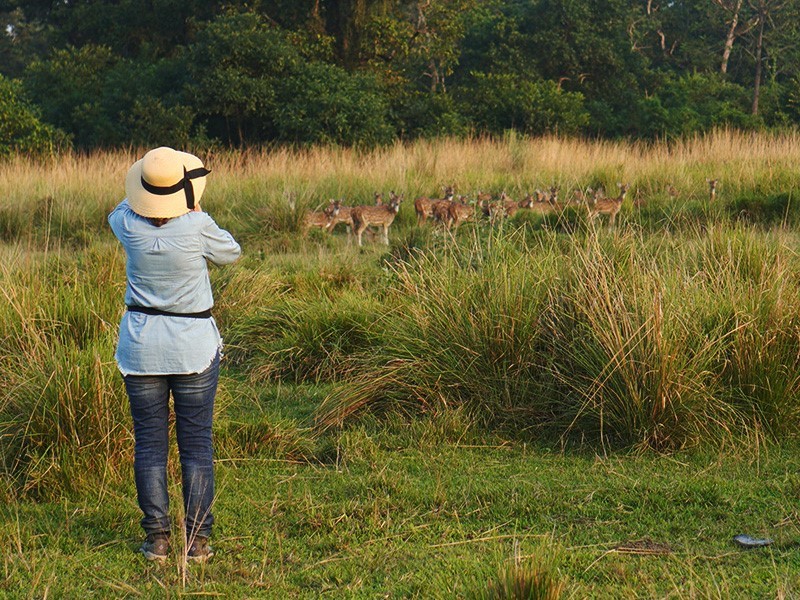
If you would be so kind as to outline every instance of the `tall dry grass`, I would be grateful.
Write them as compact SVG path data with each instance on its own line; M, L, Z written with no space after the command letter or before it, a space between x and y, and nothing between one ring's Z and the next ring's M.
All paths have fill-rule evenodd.
M367 151L343 148L272 149L217 153L203 157L213 172L203 204L227 227L255 235L296 228L297 220L284 215L291 199L300 209L320 207L333 197L352 204L371 202L374 191L405 193L406 201L398 223L408 225L413 221L411 201L417 195L437 195L445 184L455 183L459 193L471 195L479 190L518 195L557 184L564 194L575 187L602 186L610 193L616 192L616 182L627 181L644 202L665 200L678 205L707 197L706 177L720 179L720 202L756 191L763 196L776 193L795 194L795 167L800 160L800 139L797 133L753 134L724 130L671 143L642 143L509 136L505 139L441 139L404 144L400 143ZM124 196L124 174L131 163L143 155L144 149L89 154L67 154L38 162L19 157L0 162L0 235L7 240L35 236L40 240L48 223L51 231L80 243L104 228L106 212ZM669 183L678 191L678 198L669 198L665 191Z

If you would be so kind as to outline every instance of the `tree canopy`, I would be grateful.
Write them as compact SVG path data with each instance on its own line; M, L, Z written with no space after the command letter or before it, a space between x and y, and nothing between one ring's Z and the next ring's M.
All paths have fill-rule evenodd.
M0 74L7 105L0 128L7 137L29 135L33 123L82 149L138 144L195 144L331 143L372 145L424 135L501 134L510 129L529 134L555 133L646 138L680 136L721 126L753 129L797 126L800 121L800 0L261 0L222 2L211 0L79 0L68 2L0 0Z

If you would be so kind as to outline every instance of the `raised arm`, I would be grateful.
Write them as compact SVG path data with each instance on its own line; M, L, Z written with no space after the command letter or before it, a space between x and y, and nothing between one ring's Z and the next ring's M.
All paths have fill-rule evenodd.
M216 265L224 265L232 263L238 259L241 254L241 247L234 239L230 233L220 228L214 221L209 218L209 223L201 230L201 239L203 247L203 254L206 259Z

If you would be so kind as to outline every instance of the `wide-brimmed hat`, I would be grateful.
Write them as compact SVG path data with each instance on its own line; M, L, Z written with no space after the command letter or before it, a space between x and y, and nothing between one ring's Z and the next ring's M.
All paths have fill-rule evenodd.
M159 147L146 153L144 157L132 165L126 176L125 188L128 201L132 210L141 216L153 218L170 218L180 216L192 210L199 201L204 191L206 183L206 176L210 171L204 168L201 160L194 155L165 147Z

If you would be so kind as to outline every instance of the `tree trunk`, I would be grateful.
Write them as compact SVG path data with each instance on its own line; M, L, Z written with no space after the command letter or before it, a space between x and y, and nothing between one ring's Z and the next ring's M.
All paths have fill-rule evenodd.
M763 37L766 19L763 10L759 13L759 30L757 39L756 52L755 56L756 64L754 87L754 92L752 110L752 115L757 115L759 108L759 99L762 74L762 63Z
M732 18L731 24L726 38L721 66L721 73L727 73L729 59L731 54L733 45L736 37L736 29L738 25L739 15L743 0L738 0Z

